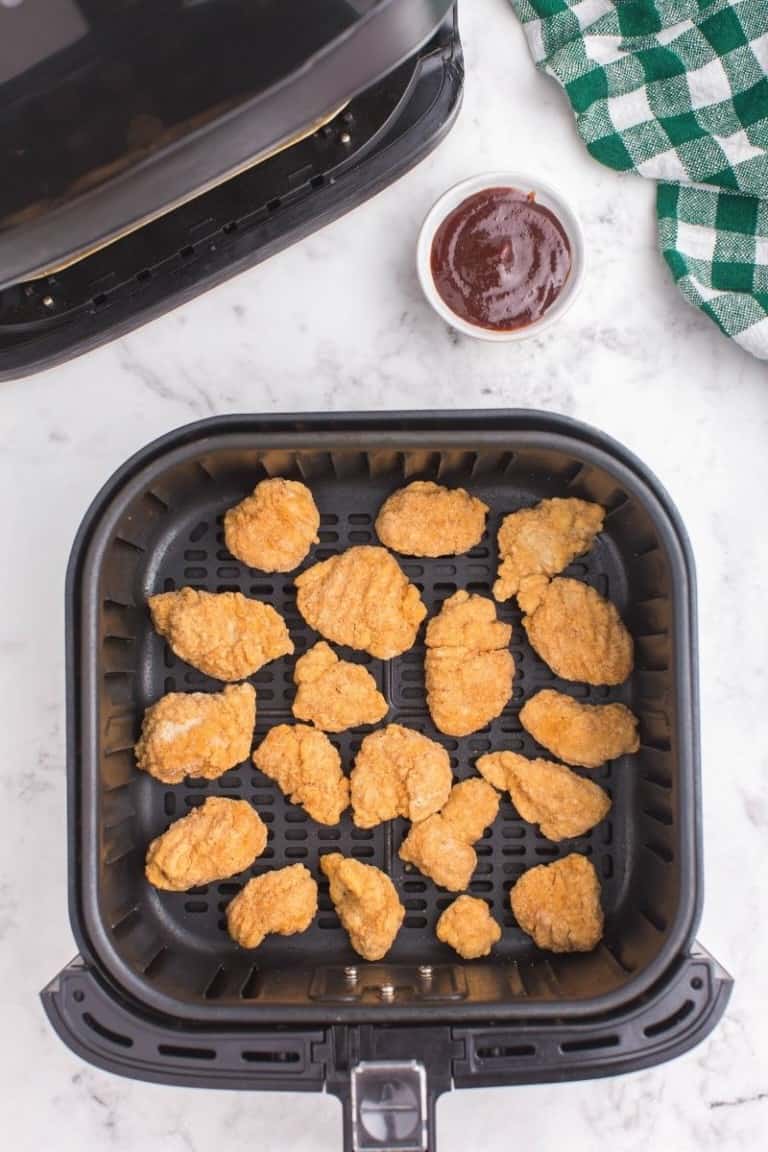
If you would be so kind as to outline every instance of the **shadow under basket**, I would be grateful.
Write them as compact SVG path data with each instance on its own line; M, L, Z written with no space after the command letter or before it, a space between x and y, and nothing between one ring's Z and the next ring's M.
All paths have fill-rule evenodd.
M676 511L654 477L626 450L592 429L546 413L514 412L228 417L188 426L147 447L116 473L90 508L73 549L67 583L70 914L82 956L42 993L50 1018L67 1043L93 1062L128 1075L164 1082L247 1088L328 1089L346 1100L346 1147L431 1148L434 1099L449 1087L575 1078L647 1067L691 1046L714 1026L729 996L730 978L693 943L701 896L695 576L689 546ZM266 575L238 563L224 547L222 515L268 475L299 479L310 485L321 513L320 539L301 568L360 544L377 543L373 520L386 495L415 478L467 487L490 506L486 535L466 556L399 560L432 614L458 588L489 596L497 565L496 532L504 514L551 496L579 496L604 505L606 524L593 549L565 571L615 601L635 640L635 671L625 685L610 689L560 682L529 647L513 600L498 611L514 627L511 646L517 669L513 699L489 728L462 740L447 739L433 728L423 697L423 627L414 649L387 663L341 648L342 657L367 665L391 706L386 720L411 726L446 745L456 780L475 775L474 760L492 747L544 755L519 723L519 708L535 691L552 686L591 703L623 701L640 717L641 750L590 773L613 799L609 818L585 836L555 845L521 820L507 798L480 843L470 893L486 900L504 932L490 958L465 963L435 938L435 920L454 897L398 860L406 821L357 830L346 812L339 827L320 827L247 761L219 779L167 786L137 771L132 750L145 708L167 691L214 691L222 687L177 659L150 627L146 596L188 585L213 592L233 589L272 603L285 617L297 650L251 677L258 695L257 743L272 725L292 721L293 663L317 638L296 611L294 574ZM142 865L149 840L211 795L247 799L270 829L267 849L244 875L185 893L160 893L146 884ZM576 851L589 856L598 872L606 918L605 939L592 954L558 956L539 951L510 915L509 889L524 871ZM335 914L317 860L329 850L350 855L389 873L407 910L404 924L386 960L372 965L357 958ZM320 881L320 910L309 931L294 937L269 937L257 952L239 950L226 934L224 908L249 877L301 861ZM348 771L367 728L332 736Z

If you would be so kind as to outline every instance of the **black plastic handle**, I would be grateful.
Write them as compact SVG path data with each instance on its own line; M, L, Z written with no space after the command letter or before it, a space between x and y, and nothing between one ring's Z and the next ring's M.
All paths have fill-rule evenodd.
M67 1046L85 1060L105 1070L134 1079L207 1088L331 1092L341 1100L344 1110L344 1152L435 1152L435 1101L453 1086L460 1088L565 1081L620 1074L660 1064L696 1046L713 1030L725 1010L734 981L708 953L696 946L692 954L679 960L654 990L613 1014L596 1019L498 1025L445 1023L428 1026L337 1025L314 1028L201 1029L160 1019L127 1002L78 957L41 992L42 1003L53 1027Z

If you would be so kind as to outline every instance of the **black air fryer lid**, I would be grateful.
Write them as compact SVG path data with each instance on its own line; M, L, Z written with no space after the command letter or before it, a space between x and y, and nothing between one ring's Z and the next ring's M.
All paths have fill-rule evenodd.
M17 6L0 8L0 288L62 264L209 186L312 126L379 79L424 43L451 7L451 0L180 0L23 0Z

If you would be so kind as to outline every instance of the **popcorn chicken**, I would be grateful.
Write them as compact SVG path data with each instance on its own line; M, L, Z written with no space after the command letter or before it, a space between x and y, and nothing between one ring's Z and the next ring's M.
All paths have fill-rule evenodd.
M410 863L436 883L450 891L462 891L467 888L477 864L477 855L472 845L494 821L498 812L499 800L493 788L483 780L471 779L454 786L446 803L440 812L412 825L399 850L399 856L405 863Z
M600 886L594 867L588 859L578 854L572 854L550 864L534 867L522 875L510 892L510 900L512 911L520 927L533 938L538 947L557 953L591 951L602 938L604 922Z
M436 934L439 940L447 944L465 959L475 959L488 955L493 945L501 939L502 932L500 926L492 916L485 901L474 897L461 895L443 912L437 921Z
M313 819L322 824L337 825L349 802L349 782L342 772L339 754L324 733L306 725L279 725L271 729L253 754L253 762L258 769L275 781L283 793L294 803L300 804Z
M292 571L305 559L312 545L319 542L318 532L320 516L311 492L303 483L279 478L262 480L255 488L253 494L226 512L224 519L225 544L232 555L247 565L267 573Z
M592 705L583 703L555 690L542 690L529 699L520 711L520 722L537 742L566 762L588 768L598 768L604 763L625 754L636 753L640 746L635 715L623 704Z
M542 501L534 507L522 509L507 516L503 519L498 535L500 562L497 579L493 589L494 597L502 602L518 594L523 579L533 575L553 576L561 572L578 556L591 548L596 535L602 530L605 512L601 505L574 498L565 499L555 498Z
M373 676L361 665L341 660L326 643L321 641L298 659L293 673L298 689L293 705L293 714L300 720L312 722L318 728L335 733L361 725L378 723L388 712L388 702L378 690Z
M183 587L180 591L163 593L150 597L148 602L155 630L164 637L178 657L207 675L223 681L236 681L244 679L278 657L293 653L294 647L282 616L270 605L248 598L237 592L210 593Z
M147 709L144 716L141 736L135 747L138 767L166 784L179 784L187 777L215 779L247 758L250 753L256 714L256 693L250 683L228 687L219 693L169 693Z
M523 820L539 825L543 835L554 841L580 836L604 819L611 807L611 802L606 792L595 783L581 777L563 765L542 759L530 760L513 752L503 751L482 756L477 763L478 771L491 783L503 774L514 806Z
M304 932L310 925L317 911L318 887L309 870L303 864L295 864L251 879L227 907L226 916L229 934L243 948L256 949L270 933L286 936Z
M515 667L508 645L512 634L511 626L497 620L495 606L491 600L459 590L444 603L439 614L430 620L426 635L427 651L425 661L427 703L434 723L440 731L453 736L464 736L481 729L502 712L511 697Z
M581 681L594 685L615 685L625 682L633 669L633 642L614 605L589 586L574 579L556 578L550 582L544 577L531 577L523 581L517 600L524 613L523 624L532 647L557 675L567 680Z
M187 816L175 821L164 834L152 841L147 851L145 871L148 882L161 890L180 891L226 879L243 871L263 852L267 842L267 829L256 811L245 801L210 796L201 807L194 808Z
M382 959L390 949L404 919L405 910L389 877L379 869L335 852L321 856L320 866L330 883L330 896L342 924L348 933L352 947L364 958L370 961Z
M298 610L310 626L330 641L369 653L379 659L390 659L413 647L419 627L427 612L417 588L409 582L392 555L382 547L358 546L311 567L296 578Z
M376 531L382 543L397 552L412 556L433 557L463 554L478 544L483 536L488 506L462 489L450 489L429 481L415 481L393 493L382 505L375 523Z
M354 823L360 828L368 828L402 815L414 821L422 820L440 809L446 801L451 790L452 776L449 754L442 746L417 732L396 724L392 724L365 737L356 758L350 779Z

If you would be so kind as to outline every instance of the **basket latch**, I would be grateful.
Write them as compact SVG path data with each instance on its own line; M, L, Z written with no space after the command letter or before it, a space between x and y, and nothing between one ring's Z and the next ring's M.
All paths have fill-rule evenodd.
M351 1142L353 1152L380 1152L385 1149L394 1152L428 1152L428 1113L426 1068L418 1061L362 1061L352 1068L350 1076Z

